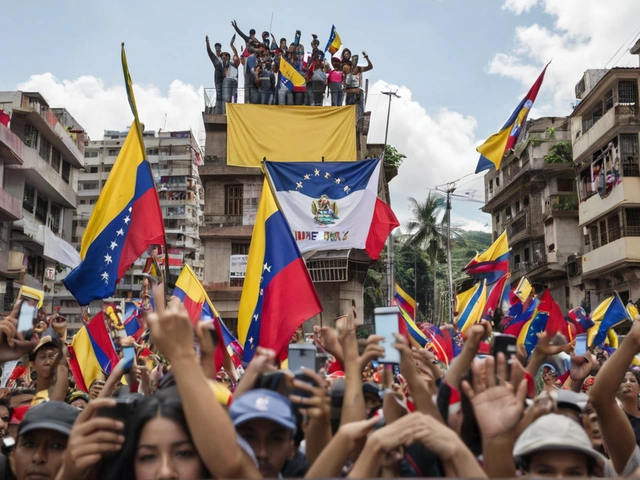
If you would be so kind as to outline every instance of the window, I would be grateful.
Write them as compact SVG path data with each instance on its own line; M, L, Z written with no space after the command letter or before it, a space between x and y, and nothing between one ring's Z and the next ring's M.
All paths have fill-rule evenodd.
M635 105L637 101L637 84L635 80L625 80L618 83L618 104L625 105Z
M98 183L96 182L91 182L89 183L85 183L81 184L82 186L82 190L93 190L98 189Z
M48 199L40 194L38 194L37 199L36 205L35 218L44 224L45 224L47 219L48 203Z
M530 260L530 250L528 247L524 249L524 260L525 262L529 262Z
M625 215L626 225L625 236L640 236L640 208L629 208L625 210Z
M86 151L85 149L84 157L87 158L97 158L98 156L98 151Z
M243 185L226 185L225 188L225 215L243 215Z
M103 170L104 173L109 173L112 169L112 165L104 165Z
M512 213L511 206L510 206L506 208L505 213L506 219L509 220L512 218Z
M119 152L119 149L109 149L108 151L108 155L111 156L117 156Z
M90 173L98 173L98 167L96 166L94 167L90 167L89 172Z
M69 184L71 170L71 166L69 162L65 161L63 161L62 168L62 175L61 173L62 178L65 183Z
M24 189L23 204L23 209L27 210L28 212L33 213L35 205L35 199L36 193L34 187L30 185L25 183Z
M528 207L529 205L529 196L525 196L523 200L523 203L524 207Z
M50 142L43 136L41 136L40 139L38 152L40 157L48 163L50 158L50 154L51 148Z
M248 255L249 251L249 244L240 244L232 243L231 247L232 251L232 255Z
M623 176L627 177L632 176L636 177L640 176L640 172L639 159L640 159L639 150L638 133L634 133L632 134L620 134L619 141L620 139L620 157L623 168Z
M500 185L500 178L498 175L495 180L496 180L496 187L499 187Z
M83 221L79 221L79 226L82 227L86 227L88 223L88 221L86 220L81 220Z
M612 242L620 238L621 238L620 219L619 215L620 214L616 213L612 215L607 219L608 231L608 242Z
M90 205L95 205L97 201L97 199L91 199L89 202Z
M606 112L612 108L614 103L613 94L613 89L609 89L605 95L604 100L604 112Z
M81 205L85 205L86 204L86 200L83 199L79 201L80 206Z
M516 201L515 204L515 209L516 213L520 212L521 208L520 203L520 201Z
M493 179L489 180L489 192L492 193L493 191Z
M599 223L600 243L601 246L608 244L607 237L606 220L601 220Z
M559 178L558 180L557 178L557 188L559 192L573 192L574 190L574 180L570 179L563 179Z
M39 133L33 126L29 124L25 124L24 137L24 144L32 148L37 148L37 145Z
M62 159L60 152L54 148L52 150L51 161L51 165L54 170L59 173L60 171Z
M598 229L597 225L594 225L589 228L591 244L593 249L599 248L600 245L599 240Z
M517 268L518 265L519 267L520 261L520 256L521 255L517 254L514 257L514 262Z
M242 287L244 284L244 278L231 278L230 281L230 286L235 287Z
M158 155L158 148L148 148L147 151L147 155Z
M51 202L50 211L50 227L52 231L57 232L61 231L62 207Z

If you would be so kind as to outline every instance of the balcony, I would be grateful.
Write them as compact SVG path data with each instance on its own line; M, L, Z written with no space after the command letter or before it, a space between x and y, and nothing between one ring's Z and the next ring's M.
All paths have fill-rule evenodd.
M208 226L239 226L243 225L243 215L204 215L204 224Z
M640 264L640 237L622 237L583 255L582 260L582 269L584 278L589 278L615 271L619 271L621 267L631 263Z
M545 220L551 216L564 217L573 217L577 215L579 202L576 194L570 194L566 195L560 194L551 195L546 199L543 213Z
M636 205L640 204L640 177L625 177L620 184L613 187L611 191L607 197L603 198L596 194L579 204L579 224L581 227L586 225L614 210L624 204L632 204Z
M161 197L160 201L160 205L163 206L179 206L188 205L197 206L198 202L195 198L188 199L188 198L183 199L179 200L174 200L162 199Z
M12 115L17 115L23 118L23 120L32 125L50 142L53 147L59 151L64 159L68 161L76 168L82 168L84 165L84 145L80 149L75 141L58 121L55 115L47 108L40 108L23 107L19 108L13 108ZM40 106L38 103L30 103L31 107L35 105Z
M52 168L49 164L42 160L36 150L25 145L23 156L23 164L19 166L7 166L7 170L19 170L24 176L28 183L34 186L38 191L42 193L51 200L68 208L76 208L77 199L76 192L70 184L64 181L61 175Z
M538 237L544 235L544 225L540 223L533 225L531 223L531 215L528 210L524 210L517 214L508 226L506 226L508 238L511 245L514 245L519 242L526 239Z
M578 163L583 160L583 155L589 154L590 150L594 150L596 145L600 145L603 138L606 139L614 135L612 130L617 127L629 126L630 125L636 126L640 125L640 109L635 105L617 105L610 109L601 117L594 122L588 121L579 124L575 122L572 123L573 151L574 162Z
M0 157L5 165L14 164L22 164L22 158L24 145L21 139L16 135L7 127L0 123Z
M0 219L5 221L7 220L11 221L18 220L22 218L22 203L18 199L14 197L7 191L1 188L0 189Z

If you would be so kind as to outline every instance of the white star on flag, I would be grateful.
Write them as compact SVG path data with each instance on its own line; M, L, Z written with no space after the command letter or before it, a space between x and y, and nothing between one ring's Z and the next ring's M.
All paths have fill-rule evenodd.
M129 207L129 212L132 212L132 207Z
M126 216L124 220L125 224L128 224L130 220L130 217L128 216Z
M272 266L269 266L266 262L263 267L263 271L267 270L269 273Z
M253 337L249 338L250 345L251 344L253 343Z
M296 190L298 189L302 189L303 187L303 186L302 182L297 182L296 185Z
M101 278L106 282L104 283L108 283L109 277L108 271L107 273L106 271L101 274Z
M121 236L124 235L124 232L122 228L120 229L116 232L117 234L117 236Z
M261 297L263 295L264 291L263 289L260 289L260 293L259 293Z
M345 186L343 190L345 191L343 192L349 193L351 189L350 188L349 186Z
M305 174L304 176L304 180L310 180L310 174Z
M341 181L340 178L337 178L334 180L336 184L340 184Z
M254 314L253 319L257 321L259 316L257 315L259 314Z
M330 172L326 172L324 176L325 179L329 179L331 175Z
M320 175L320 171L316 168L314 171L314 176L318 176Z
M108 264L111 264L112 262L112 257L107 253L104 258L105 258L105 262Z
M114 241L112 241L110 245L111 250L113 250L119 245Z

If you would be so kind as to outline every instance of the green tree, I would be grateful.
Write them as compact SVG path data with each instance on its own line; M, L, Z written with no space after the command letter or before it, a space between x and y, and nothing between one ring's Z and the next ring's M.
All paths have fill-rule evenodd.
M391 146L387 144L385 147L385 150L383 158L383 166L390 166L398 168L401 166L402 162L407 156L399 152L396 148Z

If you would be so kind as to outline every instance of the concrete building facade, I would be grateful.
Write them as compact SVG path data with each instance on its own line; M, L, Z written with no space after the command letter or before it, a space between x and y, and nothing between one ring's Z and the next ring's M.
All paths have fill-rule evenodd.
M639 143L640 119L638 82L640 78L640 68L614 68L609 70L587 70L576 86L576 95L580 101L570 116L570 125L579 196L579 222L584 249L581 265L586 301L593 307L616 290L625 303L629 300L637 301L640 297L640 152Z
M238 307L245 275L238 266L246 261L263 184L263 175L259 168L244 168L227 165L227 116L217 115L205 104L203 116L206 133L204 166L199 168L205 194L204 226L199 230L205 251L204 283L209 295L228 327L235 332L237 327ZM371 260L363 250L338 250L318 252L304 259L325 311L311 321L315 324L328 324L337 316L347 311L352 299L356 299L359 319L363 318L362 302L363 284ZM370 115L368 111L357 125L358 159L379 156L382 152L382 146L366 145ZM386 169L380 183L379 196L389 202L387 182L397 174L396 169Z
M0 229L0 294L5 312L10 309L22 284L46 291L45 307L49 313L57 301L55 285L59 275L67 266L74 266L80 258L71 244L73 215L77 204L78 171L84 167L84 149L87 138L82 127L64 108L52 108L38 92L0 92L0 108L11 117L8 127L0 124L0 212L2 221ZM77 324L71 324L70 329L76 328Z
M565 117L546 117L527 121L525 129L513 151L503 158L500 169L486 174L484 179L486 205L481 209L492 216L493 241L506 229L511 250L510 281L514 284L525 274L532 283L548 286L555 301L565 310L581 305L584 295L581 289L580 256L582 252L582 236L578 221L578 201L574 171L570 156L570 141L569 120ZM554 145L563 147L569 154L566 158L549 157Z

